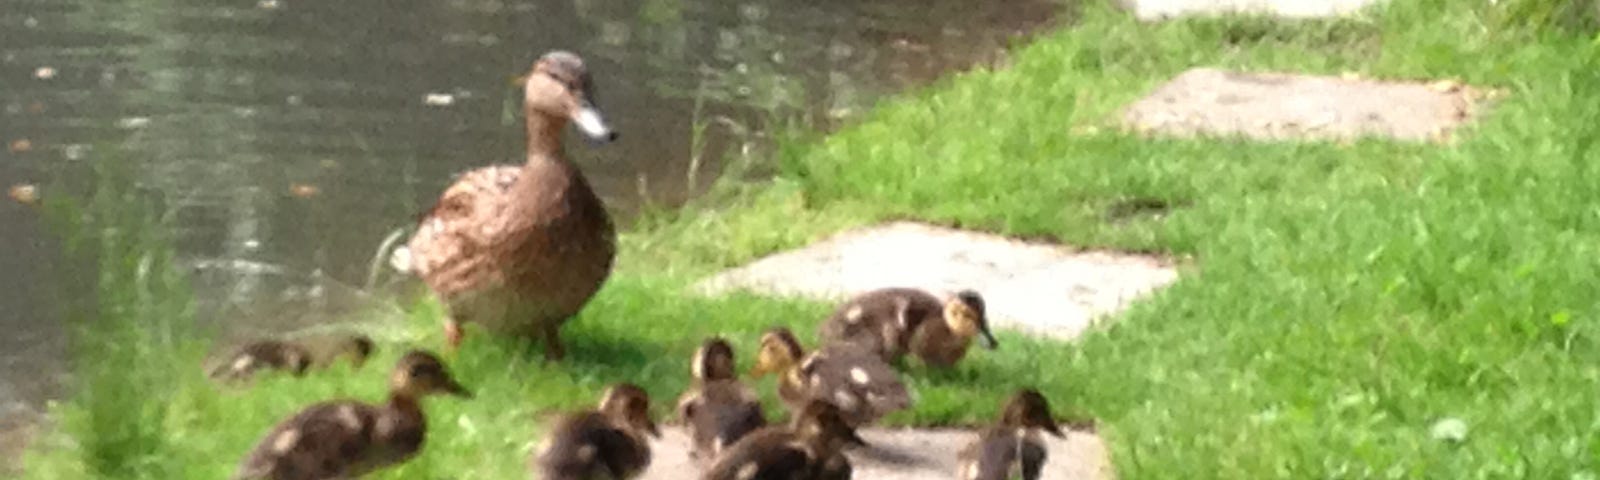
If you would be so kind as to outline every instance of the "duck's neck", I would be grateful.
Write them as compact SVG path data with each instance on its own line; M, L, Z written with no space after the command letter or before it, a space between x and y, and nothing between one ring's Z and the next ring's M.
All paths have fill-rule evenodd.
M404 417L421 419L422 415L418 399L414 395L404 392L391 392L389 398L388 405L391 410L402 414Z
M558 161L562 158L563 145L562 140L562 132L568 122L565 118L552 116L536 111L530 106L524 106L524 114L527 135L526 160L529 165L543 162Z

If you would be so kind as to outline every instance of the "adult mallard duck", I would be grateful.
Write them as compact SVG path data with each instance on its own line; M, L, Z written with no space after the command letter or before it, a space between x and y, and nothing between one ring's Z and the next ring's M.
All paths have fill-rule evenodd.
M299 377L312 368L323 368L329 366L341 358L347 358L355 368L361 367L374 350L374 343L365 335L353 334L290 340L268 339L250 341L231 349L228 354L220 358L207 368L207 376L216 381L230 383L247 381L264 370L282 370Z
M389 399L385 404L375 405L353 400L337 400L315 404L304 409L270 429L243 461L232 478L236 480L313 480L357 478L374 471L406 461L422 450L427 424L419 403L422 397L436 393L447 393L471 399L471 394L455 381L437 357L424 351L412 351L403 356L391 373Z
M694 448L689 452L692 458L704 462L713 461L725 447L766 424L763 409L754 390L738 382L732 346L723 339L714 337L706 340L697 350L691 362L692 384L680 397L677 407L678 417L682 419L690 432Z
M732 445L703 476L703 480L842 480L851 478L853 469L843 452L846 447L866 445L834 404L821 401L811 401L798 413L791 425L763 427Z
M592 103L594 87L583 61L571 52L553 51L540 58L523 81L527 137L526 160L522 166L492 166L468 172L447 189L423 219L405 248L397 250L393 259L395 267L418 274L449 310L443 326L450 348L460 345L463 323L476 323L490 330L524 335L544 341L546 359L560 360L565 352L559 337L559 327L582 308L609 276L615 254L615 231L604 206L578 168L564 154L562 133L569 121L595 141L608 142L617 138Z
M1034 389L1022 389L1011 396L1004 405L997 423L979 432L978 439L958 452L959 480L1003 480L1019 476L1025 480L1037 480L1047 457L1047 449L1038 431L1042 430L1062 439L1065 435L1053 419L1047 399Z
M790 330L784 327L774 327L765 332L761 338L756 364L750 374L758 379L768 373L778 373L777 394L791 413L797 414L813 400L825 401L836 405L852 427L867 424L891 412L909 407L911 399L907 389L893 368L875 355L851 345L828 345L807 355Z
M636 477L646 469L652 460L648 436L660 438L659 430L649 414L649 395L633 384L621 383L612 386L603 394L598 409L575 412L558 418L530 462L533 478L547 480L618 480Z
M929 366L950 367L963 358L975 337L984 348L995 349L998 344L990 332L982 297L974 290L962 290L943 301L928 292L909 288L883 288L862 293L841 304L819 328L819 337L828 344L851 344L877 354L888 363L909 352Z

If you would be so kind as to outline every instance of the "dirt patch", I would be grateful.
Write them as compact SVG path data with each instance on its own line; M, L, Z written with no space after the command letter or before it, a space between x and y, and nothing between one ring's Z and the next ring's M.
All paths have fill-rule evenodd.
M1373 136L1415 141L1446 141L1457 127L1478 113L1482 101L1490 97L1490 92L1450 81L1421 82L1385 82L1359 78L1353 75L1336 77L1273 73L1238 73L1209 68L1195 68L1181 74L1146 97L1128 106L1123 115L1123 124L1139 131L1183 137L1198 135L1221 136L1241 136L1261 140L1283 140L1304 139L1345 140Z
M1153 21L1191 15L1262 14L1282 18L1306 18L1331 17L1352 14L1378 0L1121 0L1119 4L1132 12L1138 20Z
M848 452L854 471L853 478L885 480L900 480L956 478L956 453L975 438L973 431L961 429L899 429L869 428L861 431L862 437L871 444L870 448ZM1041 478L1055 480L1109 480L1113 477L1104 444L1098 436L1070 430L1064 440L1046 436L1049 447L1048 459ZM703 467L688 459L690 443L688 436L680 427L663 428L663 438L652 444L653 462L641 480L660 480L693 478L689 472L700 472Z
M1121 310L1134 300L1174 281L1178 274L1164 258L1099 251L1081 251L1061 246L907 222L896 223L845 232L809 246L759 259L751 264L717 274L695 286L700 293L713 294L740 289L769 294L838 301L863 291L890 286L915 287L946 293L963 288L974 288L984 296L994 325L1062 338L1073 339L1097 319Z

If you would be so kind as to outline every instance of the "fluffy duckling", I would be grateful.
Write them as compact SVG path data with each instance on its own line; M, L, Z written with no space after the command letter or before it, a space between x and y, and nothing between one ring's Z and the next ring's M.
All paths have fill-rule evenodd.
M764 413L758 397L752 389L738 381L735 367L733 347L726 341L716 337L705 340L696 352L691 363L692 383L688 390L681 395L677 406L678 415L689 429L694 446L689 455L696 460L711 461L726 447L733 444L742 437L766 424Z
M1047 400L1035 389L1023 389L1015 393L1005 404L998 422L979 433L979 438L959 452L959 479L964 480L1003 480L1019 475L1025 480L1037 480L1047 456L1047 450L1037 430L1043 430L1059 438L1065 438L1063 433L1052 417Z
M852 468L843 451L846 447L866 445L834 404L822 401L810 401L797 415L791 426L770 426L757 430L731 446L703 476L703 480L841 480L851 478Z
M224 382L237 382L247 380L264 370L283 370L299 377L312 367L325 368L341 358L346 358L358 369L374 351L374 344L367 336L357 335L339 335L325 338L291 341L271 339L252 341L235 348L219 362L208 368L207 375L214 380Z
M390 394L386 404L374 405L352 400L335 400L312 405L273 427L258 443L240 465L233 478L237 480L311 480L357 478L371 472L406 461L422 449L427 424L419 403L423 396L438 393L447 393L466 398L473 396L453 378L439 359L426 351L411 351L400 359L390 377Z
M891 412L910 407L910 395L894 369L874 354L851 345L829 345L807 355L790 330L784 327L773 327L762 335L756 364L750 373L752 377L759 378L768 373L779 373L777 393L790 411L797 414L812 400L822 400L833 404L840 409L846 421L853 427L869 423Z
M661 433L649 415L649 397L645 391L633 384L621 383L607 389L597 409L575 412L559 418L530 462L534 478L548 480L628 479L640 475L651 463L651 452L647 436L659 438Z
M964 289L945 301L925 291L908 288L883 288L859 294L843 304L819 327L819 336L826 344L851 344L877 354L886 362L892 362L906 353L914 354L927 364L939 367L950 367L964 356L973 338L977 337L982 346L991 350L998 346L989 329L982 297L975 291Z

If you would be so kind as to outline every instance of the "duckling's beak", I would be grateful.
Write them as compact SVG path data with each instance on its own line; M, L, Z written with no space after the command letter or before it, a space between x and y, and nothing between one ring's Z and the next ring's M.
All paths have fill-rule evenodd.
M979 337L979 342L982 347L989 350L994 350L998 347L998 343L988 328L984 328L980 333Z
M659 439L663 437L656 423L652 421L645 422L646 431L653 437Z
M1051 421L1041 427L1054 436L1061 438L1066 438L1063 431L1060 428L1055 422Z
M859 436L857 432L853 429L848 429L846 434L843 436L846 444L864 448L868 446L867 442Z
M453 380L450 380L441 388L446 392L465 399L470 399L475 398L473 394L460 384Z
M616 140L619 134L608 126L599 112L594 106L586 102L573 116L572 120L587 137L599 143L606 143Z

